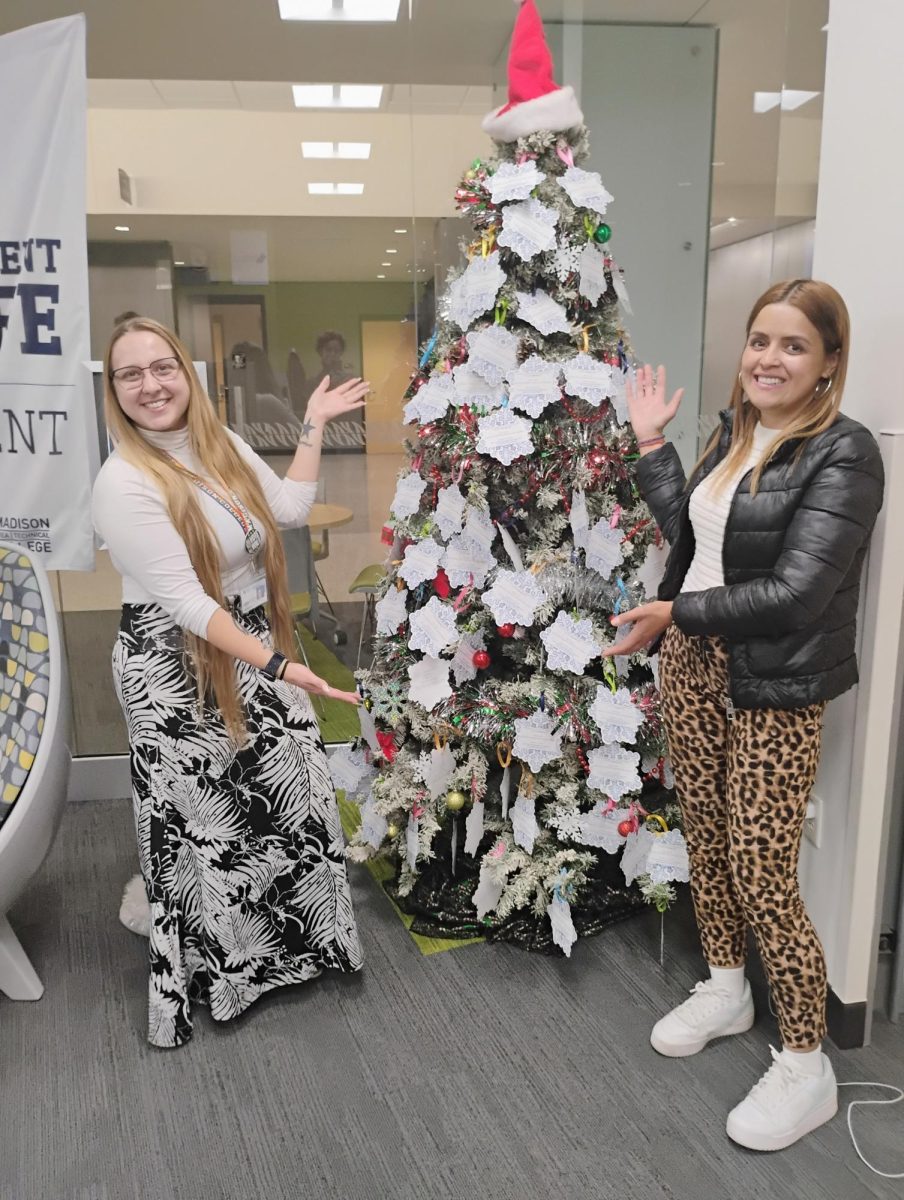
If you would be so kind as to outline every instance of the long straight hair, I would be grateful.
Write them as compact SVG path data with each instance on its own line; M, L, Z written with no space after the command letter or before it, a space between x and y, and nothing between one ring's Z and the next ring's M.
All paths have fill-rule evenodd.
M184 541L193 566L206 593L225 608L220 569L220 545L200 505L198 487L173 464L167 453L148 441L119 405L110 373L111 352L120 338L130 332L153 332L167 343L189 383L189 401L186 415L189 445L202 470L228 493L235 492L266 536L263 553L269 598L271 623L276 649L293 660L293 632L284 552L280 535L256 474L241 456L221 423L199 380L186 347L168 328L149 318L137 317L121 322L114 331L104 359L105 414L108 429L120 455L148 476L162 493L172 524ZM246 738L245 715L237 687L235 659L206 640L186 632L186 643L194 668L200 708L212 698L232 738L240 745Z
M838 353L838 360L826 387L817 386L812 396L803 402L789 425L779 431L753 472L750 491L755 495L765 466L787 441L802 439L796 456L803 452L807 439L817 436L832 425L840 408L847 371L850 339L850 321L848 311L840 294L826 282L796 279L775 284L760 296L752 308L746 326L747 338L761 310L768 305L782 303L791 305L801 311L818 332L826 355ZM734 469L746 460L753 443L754 430L759 422L757 409L746 399L739 375L732 389L730 408L733 417L730 450L718 469L723 480L730 478ZM691 477L695 475L719 440L721 430L717 427L693 469Z

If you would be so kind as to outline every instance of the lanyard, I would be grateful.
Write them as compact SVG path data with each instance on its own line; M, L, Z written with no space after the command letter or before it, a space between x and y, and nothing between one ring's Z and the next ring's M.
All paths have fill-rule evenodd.
M255 528L250 513L234 492L230 492L228 499L215 490L201 477L187 468L171 455L168 456L174 467L193 481L198 488L232 515L239 524L245 534L244 545L247 552L253 559L263 546L263 540L259 531Z

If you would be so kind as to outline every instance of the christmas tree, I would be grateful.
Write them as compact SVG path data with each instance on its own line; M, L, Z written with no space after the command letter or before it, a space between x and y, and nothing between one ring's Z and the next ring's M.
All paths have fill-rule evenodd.
M614 640L609 618L654 594L662 541L633 481L637 448L626 417L625 380L632 355L622 317L631 311L622 275L612 255L607 210L612 200L597 173L582 169L589 141L573 90L557 86L534 0L525 0L518 15L509 68L511 101L483 122L498 146L495 158L470 166L455 198L475 227L464 267L450 282L406 398L405 419L418 424L390 511L394 542L386 589L378 603L373 666L361 674L363 743L333 758L335 783L360 802L363 817L348 854L358 861L380 851L398 855L394 895L420 918L416 929L449 936L483 933L545 950L556 944L569 954L574 940L634 911L646 900L667 907L676 878L686 878L683 842L663 785L669 781L653 665L645 654L600 659L600 651Z

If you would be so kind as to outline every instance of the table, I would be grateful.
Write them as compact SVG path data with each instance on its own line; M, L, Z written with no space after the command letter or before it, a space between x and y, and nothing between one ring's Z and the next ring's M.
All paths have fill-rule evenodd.
M354 518L353 510L341 505L316 501L312 506L304 532L310 594L311 598L311 620L316 632L317 623L320 618L333 621L335 626L334 637L338 645L346 640L346 635L333 613L321 613L319 599L319 588L313 554L311 534L312 530L328 530L349 524Z

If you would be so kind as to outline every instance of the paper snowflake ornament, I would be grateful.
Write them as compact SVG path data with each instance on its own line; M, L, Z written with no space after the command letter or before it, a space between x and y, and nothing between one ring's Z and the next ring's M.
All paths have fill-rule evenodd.
M605 253L592 242L587 242L581 254L578 265L579 275L579 292L595 306L602 295L606 293L609 287L605 271Z
M572 165L558 180L560 186L568 195L574 205L579 208L589 209L602 217L606 214L608 204L613 201L613 197L604 186L598 172L591 172Z
M350 798L366 792L366 782L375 773L375 769L366 761L363 750L354 750L344 747L333 752L327 759L334 787L344 792Z
M484 832L484 823L485 805L483 800L475 800L465 822L466 829L465 852L473 857L477 854Z
M619 833L618 825L629 817L629 809L609 809L605 802L599 801L590 812L581 815L579 819L580 831L577 840L584 844L604 849L608 853L615 853L624 842L626 835Z
M411 633L408 643L410 649L423 651L431 657L439 657L442 650L456 643L459 638L456 622L456 617L453 609L434 596L421 608L412 613L409 619Z
M583 490L577 490L572 493L570 520L575 547L580 548L585 548L589 537L589 517L586 500L586 496Z
M615 742L634 744L637 738L637 733L644 721L644 716L641 710L633 703L631 693L627 688L620 688L613 694L606 685L600 684L597 688L597 695L589 710L590 716L599 728L603 744Z
M566 957L570 957L572 947L578 936L573 923L570 904L556 893L549 904L547 910L551 925L553 942L562 949Z
M562 364L565 380L565 391L570 395L584 399L596 408L613 393L612 370L609 364L600 361L585 353L581 353Z
M588 663L601 652L593 636L593 624L589 618L576 620L560 609L554 622L541 632L540 637L547 651L547 668L553 670L565 669L577 674L583 674Z
M493 204L498 206L507 202L526 200L530 197L532 191L546 179L546 174L538 169L535 160L528 160L519 164L503 163L486 182L485 186L491 197Z
M645 596L650 600L657 596L659 586L663 577L668 556L668 547L666 543L658 545L653 541L648 545L643 564L636 574L637 580L643 588Z
M570 242L566 241L558 246L553 257L555 271L560 282L565 282L578 271L580 259L581 250Z
M516 366L519 340L516 335L498 325L494 325L467 334L469 352L468 365L488 383L494 385L501 384Z
M511 406L527 412L529 416L535 419L541 415L544 409L561 398L560 370L557 364L548 362L537 355L532 355L509 376L509 401Z
M399 569L398 574L411 588L435 578L445 548L432 538L428 537L406 547L403 558L403 562Z
M450 540L442 559L442 565L453 587L461 587L472 585L477 588L483 588L489 570L496 566L496 559L490 550L485 549L463 535L455 535Z
M454 657L451 662L452 672L458 685L475 678L478 670L473 661L474 654L486 648L483 635L476 634L467 634L461 638Z
M427 486L427 482L416 472L412 472L398 481L394 498L390 507L390 511L396 518L405 518L414 515L418 510L423 492Z
M615 655L612 660L616 668L616 672L619 678L626 678L630 669L630 655ZM629 624L618 626L613 641L613 645L617 645L631 635L632 626Z
M497 572L492 586L484 592L481 598L483 604L492 614L497 625L510 624L529 626L533 624L536 610L548 601L547 595L537 581L537 577L529 571L511 571L500 568Z
M535 800L519 793L510 814L514 841L529 854L532 854L535 841L540 832L535 813Z
M440 418L447 412L453 396L453 379L451 373L443 372L435 374L421 386L414 396L405 406L402 416L406 424L416 420L423 425Z
M530 324L545 336L558 332L569 333L572 327L567 315L565 307L551 298L547 293L541 291L532 293L515 292L518 303L517 316Z
M477 256L472 258L467 268L450 286L448 299L449 313L459 328L466 329L476 317L494 307L499 290L506 279L506 275L500 264L500 256L497 250L485 257Z
M497 527L486 510L471 505L462 532L462 540L480 550L487 551L491 549L497 535Z
M479 418L478 423L479 434L476 443L477 452L486 454L507 466L517 459L532 454L534 449L531 434L533 423L529 418L516 415L511 409L506 408L498 410L487 416Z
M452 404L456 407L467 405L472 408L489 410L498 407L503 403L506 393L501 381L490 383L467 362L455 367L452 372L453 380Z
M376 626L376 633L385 636L393 636L397 631L407 620L407 603L408 593L407 589L398 590L392 586L381 599L375 604Z
M478 886L474 892L471 901L477 911L477 918L481 919L496 908L503 892L503 884L494 879L492 866L482 861Z
M457 765L455 756L447 744L420 755L419 768L422 779L429 792L431 799L435 800L445 793Z
M689 882L690 872L687 844L680 830L673 829L665 833L658 834L653 833L653 841L647 857L647 867L652 883L657 884L669 882Z
M528 718L519 718L514 721L516 734L512 751L513 755L530 767L531 771L536 772L543 766L561 757L562 731L556 731L554 719L545 712L539 710Z
M384 816L377 812L372 796L361 808L361 833L364 840L376 850L381 846L388 832L388 824Z
M452 485L441 488L437 494L437 501L434 516L435 521L443 538L447 540L454 535L461 533L466 503L466 498L457 485Z
M626 376L624 372L616 368L612 374L612 383L613 391L609 398L619 424L626 424L629 418L626 389Z
M624 535L620 528L611 528L608 519L603 518L593 526L589 533L585 547L586 555L586 565L608 581L614 569L622 564L624 555L622 539Z
M426 657L421 661L408 667L407 672L410 680L409 699L429 711L443 700L451 696L453 692L449 679L449 661L432 657Z
M593 750L587 755L591 769L587 781L587 786L603 793L617 801L624 795L640 790L642 781L639 772L640 755L615 744Z
M558 222L558 213L556 209L544 205L534 197L520 203L507 206L503 211L502 230L497 237L498 245L510 248L524 261L528 261L541 252L555 249L556 243L556 226Z

